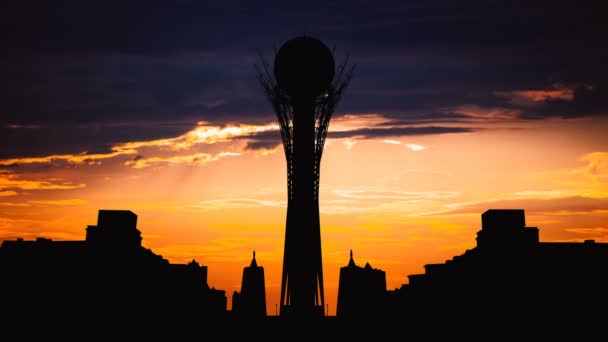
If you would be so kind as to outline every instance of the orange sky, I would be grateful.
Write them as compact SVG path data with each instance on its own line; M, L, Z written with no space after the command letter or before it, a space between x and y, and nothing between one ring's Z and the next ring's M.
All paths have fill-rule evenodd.
M482 212L491 208L525 208L527 225L539 227L541 241L581 241L585 239L608 241L608 141L606 120L597 118L530 121L515 120L510 113L470 107L460 111L486 119L472 124L477 130L468 133L401 136L378 139L364 138L328 139L322 161L320 204L324 283L329 313L335 314L339 267L347 265L350 248L358 265L370 264L385 271L389 290L407 282L407 275L423 272L423 264L444 261L474 246ZM136 213L144 245L173 262L186 262L193 259L208 266L208 285L226 291L229 310L232 292L240 289L242 269L250 264L252 251L256 251L258 264L265 268L268 314L274 314L279 298L286 210L286 176L284 155L281 148L253 151L245 148L244 137L254 132L267 131L279 133L274 121L263 125L231 125L217 128L202 122L185 134L168 139L131 142L115 146L112 153L79 155L51 155L44 157L0 160L0 165L7 166L0 174L0 239L47 237L59 240L83 240L87 225L96 223L98 209L129 209ZM340 116L331 122L330 132L365 127L387 120L382 114L355 114ZM548 96L569 97L566 90L549 94L531 93L511 94L515 100L537 101Z

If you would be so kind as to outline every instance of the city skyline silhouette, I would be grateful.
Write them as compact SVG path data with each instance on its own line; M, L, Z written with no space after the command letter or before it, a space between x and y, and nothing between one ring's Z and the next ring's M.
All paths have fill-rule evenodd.
M600 255L608 236L608 153L605 50L602 33L608 30L594 5L497 3L490 6L472 3L423 2L374 4L345 2L266 6L237 2L232 4L82 3L69 0L33 8L20 3L5 4L2 35L5 44L0 85L0 241L11 245L23 238L24 246L70 246L69 256L86 250L82 229L92 224L99 210L129 211L137 216L137 233L128 239L176 268L208 269L206 287L224 292L228 312L243 290L243 268L255 262L264 268L265 310L268 318L280 314L286 291L285 250L289 202L290 166L276 112L268 102L254 66L274 58L282 44L295 37L317 37L331 50L337 64L358 65L353 79L324 127L323 163L317 162L315 197L319 224L310 225L308 213L291 222L318 227L317 273L319 306L329 318L339 318L341 269L349 264L353 279L375 273L367 291L354 286L341 296L369 311L396 310L394 306L356 300L349 293L374 293L385 284L388 300L413 308L440 299L414 284L424 283L440 292L439 278L466 284L476 277L458 278L452 272L474 274L489 234L480 218L489 210L524 210L526 223L538 227L538 256L495 259L500 263L517 261L537 290L520 298L556 304L547 297L567 298L577 279L592 268L583 256L557 276L547 271L551 286L536 278L529 265L542 268L563 250ZM56 289L52 274L45 270L47 289ZM586 298L587 305L602 305L602 298ZM511 279L500 282L522 290L522 285ZM301 256L309 248L291 242ZM302 72L298 77L314 77L314 68ZM303 91L287 81L282 87ZM570 302L576 312L586 308Z
M390 337L405 324L413 335L442 336L442 331L428 331L439 325L453 329L452 336L468 335L480 325L494 329L509 329L506 336L524 334L549 336L575 333L577 337L596 336L606 315L596 309L606 304L604 267L608 262L608 244L589 240L578 242L539 242L539 228L527 226L524 209L489 209L481 215L482 226L477 235L477 246L441 263L425 264L425 273L408 275L410 282L394 290L386 288L386 273L366 262L365 266L356 265L351 249L348 264L340 268L337 316L273 314L266 313L265 275L263 266L258 265L254 250L250 265L243 268L241 288L232 294L233 308L227 308L227 292L208 285L208 267L193 260L186 264L175 264L143 246L136 213L128 210L98 210L97 224L86 226L86 239L81 241L55 240L40 237L35 240L4 240L0 246L1 292L12 294L3 300L6 326L22 328L33 325L45 330L68 320L80 331L92 331L100 328L99 323L111 316L112 323L105 332L112 335L118 329L127 334L137 333L140 337L159 337L153 334L171 332L190 336L203 326L209 334L229 326L247 328L270 329L276 333L291 334L305 326L325 329L326 338L354 337L369 334L378 337ZM314 337L315 329L302 331L303 336ZM144 331L146 326L156 326L156 330ZM236 332L232 337L241 338L243 332Z

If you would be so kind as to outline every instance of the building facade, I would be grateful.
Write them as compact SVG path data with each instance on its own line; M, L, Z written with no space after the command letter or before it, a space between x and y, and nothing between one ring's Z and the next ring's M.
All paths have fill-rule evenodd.
M84 317L91 321L110 317L114 320L136 317L152 321L189 320L220 318L226 313L226 297L224 291L210 288L207 283L207 266L200 265L194 260L186 264L174 264L141 245L142 238L137 226L137 215L127 210L98 210L98 224L86 227L86 239L81 241L55 241L47 238L4 240L0 248L0 293L11 293L2 303L2 311L10 312L13 320L47 320L51 318L66 320L78 320Z
M267 312L266 306L265 283L264 268L258 265L256 260L255 251L254 251L251 263L248 267L244 267L242 276L241 291L233 293L232 310L234 315L241 317L258 318L266 316Z
M387 293L386 280L386 276L383 270L372 268L368 262L364 267L359 266L354 262L352 250L350 251L350 259L348 265L340 268L339 280L339 284L336 315L340 318L347 319L356 319L376 317L383 314L386 308Z

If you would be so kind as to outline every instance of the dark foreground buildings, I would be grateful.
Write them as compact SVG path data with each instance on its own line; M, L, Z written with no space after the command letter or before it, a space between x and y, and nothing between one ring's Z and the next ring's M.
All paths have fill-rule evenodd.
M302 318L266 315L263 268L258 266L254 256L250 266L244 268L241 292L237 294L233 313L227 312L225 292L207 286L207 268L193 261L187 264L173 264L142 246L136 215L129 211L99 210L98 225L87 227L86 241L54 241L42 238L33 241L5 240L0 247L0 331L16 331L16 324L39 330L41 323L53 322L51 332L64 332L85 327L88 333L110 332L113 336L127 327L129 332L145 333L154 338L160 329L173 334L183 330L191 334L222 333L226 336L269 339L287 336L317 339L321 330L323 339L417 337L432 339L446 335L496 340L506 336L519 338L534 333L536 337L574 336L578 341L584 337L601 335L608 319L608 244L589 240L582 242L540 242L537 227L527 227L523 210L503 210L491 209L482 214L482 228L477 234L477 246L443 263L425 265L425 273L409 275L409 283L387 292L384 271L356 265L352 256L348 265L340 269L337 316L317 318L312 322Z
M587 331L600 321L603 326L608 318L605 310L608 306L608 243L598 243L591 239L581 242L539 242L538 227L526 227L524 210L504 210L492 209L482 213L482 228L477 234L477 246L443 263L425 265L425 274L409 275L409 283L390 293L390 308L387 312L388 317L399 317L411 322L454 322L470 326L492 324L507 330L527 326L532 328L563 329L577 327Z
M50 321L64 325L91 324L102 330L123 324L127 325L142 321L166 324L172 321L183 323L219 318L226 314L226 297L224 291L209 288L207 281L207 267L199 265L195 260L187 264L173 264L141 245L140 231L136 228L137 216L129 210L99 210L97 224L86 227L86 241L57 241L41 238L31 241L20 239L3 241L0 250L0 312L14 324L24 323L33 325Z

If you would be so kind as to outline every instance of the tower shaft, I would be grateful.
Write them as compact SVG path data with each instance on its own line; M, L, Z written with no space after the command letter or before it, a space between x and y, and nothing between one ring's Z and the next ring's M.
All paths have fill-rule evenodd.
M318 197L318 188L319 176L317 170L317 158L315 146L316 139L315 116L315 104L314 99L293 102L293 129L292 154L286 158L292 162L291 170L288 174L290 187L287 213L281 296L281 303L282 313L293 315L322 315L324 306L320 227Z

